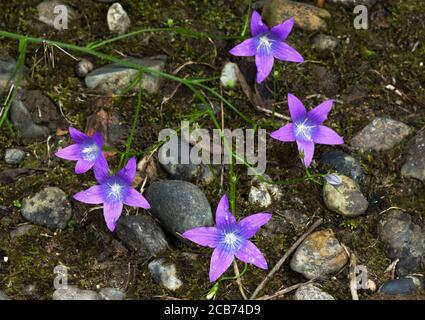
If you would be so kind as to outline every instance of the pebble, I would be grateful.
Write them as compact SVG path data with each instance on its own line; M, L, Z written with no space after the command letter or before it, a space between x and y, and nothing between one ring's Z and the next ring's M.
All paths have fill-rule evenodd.
M10 232L10 237L11 239L23 236L28 234L34 229L34 225L26 223L18 226Z
M124 216L119 219L116 230L118 238L129 247L138 252L142 256L148 258L168 249L169 245L164 233L157 223L148 215L141 216Z
M312 39L312 49L317 51L327 53L332 52L337 48L339 41L336 37L330 35L320 34L316 34Z
M25 219L37 225L43 226L53 230L65 228L72 215L72 209L65 192L56 187L47 187L30 198L23 198L21 212Z
M390 150L406 138L412 131L410 127L403 123L389 118L380 117L375 119L365 127L358 133L355 136L351 141L351 145L356 149L367 151L385 151Z
M138 70L115 63L113 63L94 70L85 76L85 82L88 88L97 90L103 93L112 92L117 93L121 90L126 89L132 82L138 74ZM157 71L163 71L166 61L166 56L162 55L147 57L142 59L132 58L130 57L125 60L139 64ZM161 77L145 72L142 77L141 87L150 94L158 92L161 82Z
M25 144L30 144L34 142L46 140L49 134L54 134L58 126L60 126L63 122L55 104L39 90L27 90L19 93L17 97L12 104L10 112L10 117L13 125L18 134L22 139Z
M405 162L401 169L402 176L409 178L414 178L425 182L425 132L421 132L416 136L409 142L405 152Z
M321 158L320 163L319 162L322 171L333 170L340 174L345 175L349 177L358 183L362 184L366 182L366 178L360 163L356 159L342 151L338 150L330 150L332 151L325 152Z
M294 296L294 300L335 300L335 298L331 295L312 284L310 284L301 287L297 289Z
M176 268L174 264L170 264L166 263L164 259L158 259L149 263L148 267L154 279L160 284L171 291L175 291L179 289L183 284L181 280L177 277L176 273Z
M252 180L250 189L248 197L248 201L252 204L257 206L261 208L266 208L270 206L273 201L279 201L282 197L282 193L278 185L268 183L262 180L259 176L255 176ZM264 174L262 175L263 179L270 181L271 180L269 176Z
M271 0L265 4L262 13L263 18L270 28L292 17L295 19L295 25L302 29L309 31L325 30L327 27L325 20L330 18L331 14L326 10L313 5L286 0Z
M387 257L393 261L397 259L400 259L396 267L396 271L399 276L403 276L415 272L419 272L421 269L422 260L425 255L425 234L423 228L418 224L414 222L411 215L398 210L392 210L384 216L378 224L378 235L384 246Z
M189 182L178 180L165 180L152 183L147 190L145 195L151 206L151 215L155 218L170 232L175 236L177 232L181 234L187 230L198 227L207 226L212 226L214 221L210 205L204 193L195 185Z
M221 73L220 81L223 87L226 88L233 88L236 86L237 82L237 64L231 62L227 62L224 66Z
M18 165L23 159L25 155L25 153L23 150L19 149L7 149L5 153L5 162L8 164L14 165Z
M417 277L411 276L401 278L387 281L382 284L382 285L379 289L379 293L383 294L394 295L403 295L414 294L418 292L423 287L422 280Z
M10 81L13 75L14 71L16 67L16 62L14 59L10 59L4 60L0 59L0 96L8 87L9 81ZM26 82L24 78L20 83L21 86L26 84Z
M89 60L85 59L81 59L77 64L75 68L76 75L81 78L83 78L94 69L94 67L93 63Z
M184 164L181 158L181 140L179 137L177 148L178 151L176 155L172 152L167 152L164 156L166 157L166 161L163 161L161 153L159 153L159 160L163 167L170 175L172 179L188 181L195 181L199 179L202 183L207 184L211 183L214 179L214 174L213 170L209 165L202 163L197 164L193 162L192 157L189 157L189 163ZM194 146L188 145L189 150L189 154L196 150Z
M125 293L117 289L113 288L102 288L98 293L101 299L104 300L124 300L126 295Z
M67 285L69 286L65 290L65 288L56 289L53 294L53 300L101 300L101 298L97 292L90 290L82 290L74 286Z
M116 2L109 8L107 15L107 23L110 31L112 32L120 35L125 33L129 30L131 23L130 19L126 11L125 11L120 3Z
M365 213L368 207L368 202L362 193L357 183L350 178L343 175L339 175L342 181L341 185L333 185L328 183L324 183L323 190L323 197L325 204L329 210L336 212L343 216L348 217L352 217L361 215Z
M335 237L332 230L322 230L310 234L301 244L297 249L292 258L290 264L291 269L304 275L308 279L312 279L318 277L323 280L328 276L337 272L343 268L348 261L348 255L344 248Z

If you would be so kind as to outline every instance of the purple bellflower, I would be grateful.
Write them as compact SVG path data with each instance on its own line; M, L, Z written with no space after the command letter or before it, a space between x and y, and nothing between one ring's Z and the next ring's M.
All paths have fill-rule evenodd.
M252 37L244 41L230 50L230 54L237 56L255 56L255 60L257 68L257 83L261 83L271 72L274 62L274 58L284 61L295 62L304 62L303 58L295 49L288 45L285 41L292 30L294 23L294 19L290 18L282 23L277 25L270 29L263 22L260 15L257 11L253 11L251 19L250 29Z
M247 263L253 264L262 269L268 269L267 261L259 250L249 239L254 236L260 227L268 222L272 216L270 213L259 213L248 216L237 223L235 218L231 213L229 209L229 201L225 194L219 202L216 212L216 227L202 227L191 229L183 233L183 237L192 241L202 246L207 246L215 249L213 252L211 259L209 275L210 282L216 281L229 267L232 263L235 257Z
M296 141L299 151L304 155L304 164L307 168L311 164L314 153L314 144L338 145L344 143L343 139L333 130L321 124L326 120L333 105L333 100L327 100L322 103L310 111L307 111L302 102L295 96L291 94L288 94L288 105L292 122L271 133L271 137L278 140L286 142L291 142Z
M71 137L75 143L56 152L56 156L64 159L77 161L75 169L75 174L81 174L89 171L93 166L95 171L99 168L108 165L102 151L103 143L103 136L99 133L94 133L93 136L89 136L70 126L69 131Z
M132 157L124 168L114 175L110 176L108 165L105 166L94 172L95 173L95 177L99 184L91 187L74 195L74 199L87 204L103 204L103 210L104 216L108 229L112 232L114 231L118 220L121 214L124 204L131 206L149 209L150 206L146 199L135 189L131 187L131 185L135 177L136 171L136 161L134 157Z

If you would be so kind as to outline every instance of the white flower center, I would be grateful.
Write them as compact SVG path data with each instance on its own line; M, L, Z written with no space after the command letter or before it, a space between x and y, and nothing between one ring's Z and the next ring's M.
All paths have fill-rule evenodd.
M236 235L232 232L233 233L228 233L225 235L224 242L228 245L232 246L233 247L237 243L238 239Z
M85 159L83 160L93 161L96 159L99 149L96 143L94 143L90 145L83 148L82 153L82 157Z
M307 120L306 118L302 123L296 124L295 128L296 132L295 133L297 137L300 137L308 141L312 141L312 129L315 127L310 125L310 127L307 123L306 124Z
M257 49L258 50L264 47L267 52L267 53L271 53L270 52L272 46L273 40L269 39L266 35L264 35L259 38L259 43Z
M115 200L119 200L121 199L122 191L123 187L119 184L118 183L115 183L108 185L109 187L108 197L111 198L112 198Z

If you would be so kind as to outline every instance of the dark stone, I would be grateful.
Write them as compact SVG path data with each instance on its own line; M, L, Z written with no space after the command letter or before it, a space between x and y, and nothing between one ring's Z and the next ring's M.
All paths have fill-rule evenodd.
M364 173L360 164L357 160L344 152L339 150L332 150L323 154L323 155L320 161L320 165L323 171L329 170L334 170L338 173L345 175L349 177L358 183L363 184L366 179Z
M419 278L411 276L406 277L393 280L386 281L379 289L379 293L393 295L404 295L413 294L420 290L422 286L422 282Z
M185 181L175 180L166 180L152 183L147 190L145 195L151 206L151 213L164 227L174 235L181 233L193 228L205 226L212 226L214 222L210 205L205 195L198 187L191 183Z
M144 257L149 257L157 255L159 253L168 249L169 245L164 233L157 223L148 215L142 216L124 216L119 219L116 231L118 236L124 243Z

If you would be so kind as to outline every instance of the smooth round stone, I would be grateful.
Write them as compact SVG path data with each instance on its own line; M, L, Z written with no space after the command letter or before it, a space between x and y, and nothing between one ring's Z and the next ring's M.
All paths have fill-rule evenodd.
M354 137L351 141L351 145L356 149L367 151L386 151L391 149L402 141L411 133L412 129L404 123L389 118L381 117L376 118L358 133Z
M181 280L177 276L176 268L174 264L169 264L164 261L164 259L159 259L153 261L149 263L148 267L154 279L160 284L166 288L172 291L178 290L183 284Z
M270 206L273 201L279 201L282 197L282 193L279 186L262 181L259 176L255 176L252 180L252 184L249 192L248 199L250 203L259 207L260 208L266 208ZM264 174L263 177L266 180L271 180L269 176Z
M409 214L403 212L398 210L392 210L384 216L378 224L378 235L384 246L387 257L393 260L400 259L396 268L397 274L401 276L420 271L421 269L421 261L425 255L425 233L422 227L414 222Z
M90 60L85 59L81 59L77 64L75 68L76 75L81 78L83 78L90 72L94 69L94 65L93 64Z
M65 228L72 215L72 209L65 192L56 187L46 187L32 197L26 198L22 201L22 205L21 212L25 219L37 225L43 226L53 230Z
M314 36L312 40L312 49L321 52L329 52L327 53L334 51L338 45L339 41L336 37L328 35L323 34L319 34L315 36Z
M409 142L406 150L405 163L401 169L401 173L404 177L413 178L420 180L425 182L425 132L422 132L417 135Z
M83 290L76 288L78 287L67 285L69 286L65 289L66 288L61 288L54 291L53 296L53 300L101 300L101 299L98 293L94 291L90 290Z
M326 19L330 18L331 16L330 12L322 8L319 8L313 5L289 0L271 0L266 3L262 11L262 16L269 27L279 24L292 17L295 19L295 25L300 28L309 31L323 30L327 28Z
M56 29L56 30L63 31L70 27L69 24L76 20L78 16L75 10L64 2L56 0L47 0L42 2L37 6L38 14L38 20ZM68 25L63 23L62 19L57 20L58 14L60 13L64 14L65 12L64 10L56 11L58 9L66 8L66 10L68 21Z
M387 281L379 288L379 293L383 294L394 295L403 295L414 294L422 288L422 281L418 277L410 276L406 277Z
M358 183L363 184L366 178L360 163L356 159L342 151L338 150L333 150L327 152L323 154L320 161L320 165L325 172L328 169L334 170L338 173L349 177Z
M175 154L170 153L166 155L168 163L164 163L160 161L163 167L170 175L172 179L188 181L194 181L199 180L206 184L210 183L214 180L214 175L213 171L210 166L202 163L198 164L193 163L191 156L188 160L189 163L183 163L181 155L181 150L182 142L179 137L177 148L179 153ZM195 147L191 146L188 142L186 142L189 149L189 154L193 152Z
M119 34L123 34L127 32L130 27L131 23L130 19L128 16L127 12L125 11L120 3L116 2L109 8L107 15L107 20L108 26L110 31Z
M324 184L323 191L323 198L326 205L330 210L340 214L341 215L347 217L352 217L361 215L365 213L368 207L368 202L362 193L357 183L348 177L343 175L340 175L342 182L340 185L334 185L327 183Z
M336 300L333 296L329 294L317 287L312 284L308 284L310 285L303 286L298 289L295 293L294 298L294 300Z
M23 150L19 149L7 149L5 153L5 162L8 164L16 165L20 163L23 159L25 155L25 153Z
M154 256L168 249L169 245L164 233L158 224L148 215L142 216L124 216L119 219L116 230L118 238L132 249L138 252L141 256L148 257Z
M101 299L106 300L124 300L125 298L125 293L117 289L113 288L103 288L99 291L99 295Z
M204 193L195 185L189 182L177 180L166 180L155 182L150 185L145 194L146 197L151 206L150 210L153 217L157 219L164 227L174 235L183 233L187 230L198 227L207 226L212 226L214 223L210 205Z
M348 263L348 256L346 251L344 248L335 237L332 230L322 230L310 234L301 244L297 249L292 258L290 264L291 269L304 275L306 278L310 279L317 278L324 279L328 276L337 272Z

